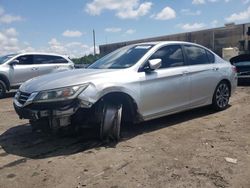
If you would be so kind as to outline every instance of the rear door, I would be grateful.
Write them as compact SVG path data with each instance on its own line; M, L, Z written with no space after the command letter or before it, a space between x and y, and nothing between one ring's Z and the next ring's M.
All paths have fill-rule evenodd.
M198 106L209 102L212 98L215 88L218 83L220 79L219 67L215 62L215 57L212 53L205 49L201 47L193 45L183 45L185 53L189 66L189 67L188 71L190 76L190 83L191 95L190 102L191 106Z
M54 64L56 68L56 72L59 72L73 69L74 65L73 63L68 61L66 58L59 56L54 56L53 59L53 64Z
M34 55L34 65L37 67L38 71L37 73L38 75L39 76L51 73L53 73L68 70L70 69L69 64L67 60L59 56L49 55Z
M173 112L182 110L189 104L190 90L190 82L186 72L188 67L185 64L182 49L180 45L169 45L162 47L153 54L149 59L162 59L162 65L159 69L149 72L140 72L141 101L140 106L140 111L142 112L145 119L150 119L161 116L165 114Z
M38 77L39 76L51 73L52 72L56 72L56 67L53 63L53 56L45 55L34 55L34 63L38 70L37 73Z
M20 62L16 64L11 66L10 69L10 81L12 86L17 86L26 81L36 76L37 75L36 72L37 71L36 68L33 63L33 55L23 55L18 57L15 59L19 61Z

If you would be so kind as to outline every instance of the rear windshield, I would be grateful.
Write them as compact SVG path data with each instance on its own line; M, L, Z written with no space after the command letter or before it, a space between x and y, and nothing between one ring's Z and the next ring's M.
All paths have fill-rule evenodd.
M16 55L18 54L8 54L10 55L0 56L0 64L3 64L4 63Z

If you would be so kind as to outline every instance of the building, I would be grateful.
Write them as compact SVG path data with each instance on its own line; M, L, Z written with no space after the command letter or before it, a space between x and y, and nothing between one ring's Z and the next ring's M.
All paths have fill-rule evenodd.
M204 46L212 50L219 55L222 56L222 48L237 47L241 53L250 53L250 23L236 25L233 23L230 24L227 24L223 27L191 32L176 34L156 37L136 40L116 43L101 45L99 46L101 55L104 55L124 46L136 43L148 42L153 41L184 41L196 43Z

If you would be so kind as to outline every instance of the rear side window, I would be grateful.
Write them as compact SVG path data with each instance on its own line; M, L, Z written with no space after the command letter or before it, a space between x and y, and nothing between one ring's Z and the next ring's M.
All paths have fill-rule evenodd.
M181 46L179 45L169 45L164 47L163 47L158 50L151 56L149 60L154 59L161 59L162 61L162 66L159 68L165 68L172 67L183 66L184 64L184 60Z
M63 63L67 63L69 62L65 59L59 56L42 55L41 55L35 55L34 58L34 63L37 64L58 64Z
M56 63L58 64L59 63L68 63L68 62L65 58L58 56L52 56L53 58L53 63L57 64Z
M20 56L16 59L20 62L17 64L22 65L29 65L33 64L33 55L22 55L24 56Z
M213 54L210 52L206 50L207 55L209 62L210 63L214 63L215 62L215 58L214 54Z
M196 46L188 45L184 45L185 52L188 59L189 66L190 65L194 65L207 64L212 63L209 60L206 50L202 48Z

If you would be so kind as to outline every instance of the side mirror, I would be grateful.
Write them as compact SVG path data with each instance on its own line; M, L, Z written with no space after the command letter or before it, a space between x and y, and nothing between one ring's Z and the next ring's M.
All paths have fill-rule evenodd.
M11 66L13 66L19 63L19 60L16 59L12 61L8 64Z
M148 63L148 67L145 69L150 70L152 71L160 68L162 64L162 60L160 59L151 59L153 60L149 60Z

